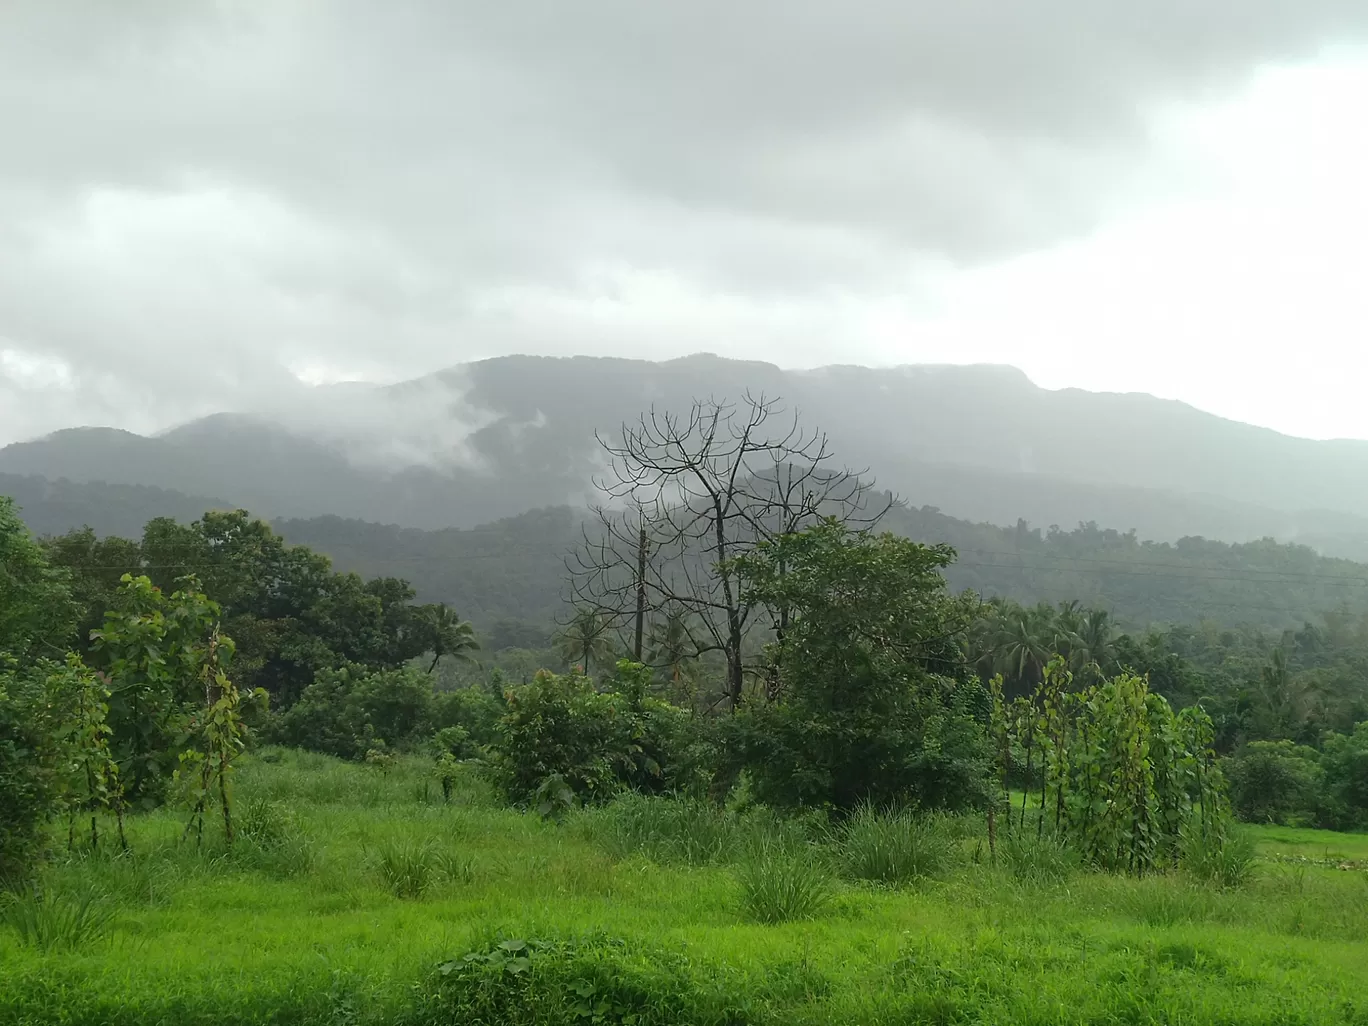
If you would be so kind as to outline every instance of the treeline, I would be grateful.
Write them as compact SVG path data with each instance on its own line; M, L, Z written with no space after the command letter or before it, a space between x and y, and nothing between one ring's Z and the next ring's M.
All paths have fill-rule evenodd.
M1323 557L1309 547L1271 541L1231 544L1196 537L1166 544L1141 540L1136 534L1085 524L1070 529L974 524L927 507L891 509L882 526L924 544L951 544L959 559L945 572L951 588L1025 603L1078 601L1105 610L1132 631L1157 624L1249 625L1279 629L1296 626L1327 611L1368 612L1368 566L1347 560ZM286 539L330 556L337 568L370 577L399 577L410 581L420 602L444 602L458 609L484 632L548 631L560 614L564 596L565 554L578 539L586 514L568 507L550 507L469 529L419 530L329 516L275 521L272 526ZM63 534L71 523L95 523L98 535L140 538L144 523L158 513L188 523L216 504L154 489L0 477L0 495L11 487L30 526L38 535Z
M1245 625L1282 629L1335 609L1368 614L1368 567L1352 561L1322 557L1310 548L1267 541L1233 545L1194 537L1172 544L1141 541L1135 534L1082 525L1070 530L972 524L929 509L891 509L880 527L925 544L949 544L959 556L945 574L952 591L971 590L985 598L1002 597L1029 605L1072 601L1107 610L1117 622L1134 631L1155 624L1213 623L1226 627ZM565 552L578 541L585 517L565 506L537 511L470 530L421 531L330 517L276 522L275 527L287 538L331 555L339 566L372 575L398 575L410 579L422 600L443 600L460 609L483 629L503 621L545 626L556 618L564 600Z
M154 587L169 594L188 576L222 608L222 629L236 641L235 674L243 687L264 689L279 706L292 703L321 670L350 665L379 669L396 668L424 653L473 647L474 638L445 604L416 604L414 588L403 578L379 576L366 579L355 573L334 571L330 559L304 546L287 544L268 524L240 511L207 513L189 525L159 517L147 523L140 540L96 536L89 528L41 540L46 560L69 581L72 615L67 635L58 645L87 656L92 632L117 605L124 575L146 576Z

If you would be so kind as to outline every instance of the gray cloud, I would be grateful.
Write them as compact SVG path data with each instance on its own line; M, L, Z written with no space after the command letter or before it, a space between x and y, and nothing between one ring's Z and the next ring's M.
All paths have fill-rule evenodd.
M1065 0L936 3L904 0L642 3L638 0L362 2L9 1L0 12L0 347L21 355L0 366L0 439L76 421L159 424L209 410L298 401L294 369L317 366L392 378L514 347L548 352L715 349L816 324L784 350L816 345L824 314L812 297L912 293L927 268L973 265L1040 247L1089 229L1154 174L1149 115L1161 103L1224 93L1262 62L1300 58L1368 29L1368 8L1358 0L1162 0L1144 5ZM624 282L669 282L660 317L602 313L598 304ZM73 378L55 383L14 361L68 362Z

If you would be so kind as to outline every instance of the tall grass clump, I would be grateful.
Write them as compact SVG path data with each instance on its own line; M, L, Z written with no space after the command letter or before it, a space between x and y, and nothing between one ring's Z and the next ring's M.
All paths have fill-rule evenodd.
M374 865L380 878L388 890L400 899L415 899L422 896L439 875L439 853L435 844L428 840L422 840L403 835L386 837L374 855Z
M748 858L737 870L741 910L748 919L765 925L815 918L827 907L833 896L832 881L825 868L816 859L783 851L763 851Z
M1179 859L1181 868L1197 879L1224 889L1235 889L1245 886L1252 876L1256 858L1255 845L1248 833L1231 824L1225 824L1219 829L1193 829L1184 833L1179 846Z
M234 858L240 863L277 878L291 878L310 874L317 870L320 862L319 853L312 842L302 831L297 817L284 802L259 796L242 803L235 817L238 838L233 850Z
M22 892L0 895L0 922L14 930L21 942L45 952L80 949L105 936L113 920L114 910L104 895L92 889L77 894L57 893L29 889Z
M632 794L622 796L606 806L581 812L580 824L582 833L614 858L642 855L659 864L709 865L734 862L760 851L798 851L808 846L802 822L782 819L764 807L738 811L695 799L640 796Z
M852 879L897 887L940 876L953 864L956 851L955 843L939 820L931 817L919 817L906 810L893 813L881 813L867 805L861 807L837 829L834 847L837 862L843 874Z
M1081 861L1076 851L1069 847L1064 840L1051 832L1037 833L1026 831L1008 834L998 841L997 858L1010 875L1020 883L1039 885L1056 884L1064 881L1078 869Z

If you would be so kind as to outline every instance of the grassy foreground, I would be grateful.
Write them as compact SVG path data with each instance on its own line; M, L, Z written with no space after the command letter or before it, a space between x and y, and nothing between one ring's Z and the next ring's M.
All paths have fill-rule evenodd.
M823 881L829 846L810 844L802 826L755 815L711 818L679 806L641 802L576 814L560 826L498 807L472 778L446 806L422 762L402 763L390 772L299 753L265 753L245 764L238 786L242 838L232 851L181 843L181 816L163 811L130 820L131 856L85 856L57 862L41 879L45 900L12 903L0 922L0 1023L84 1026L530 1022L711 1023L1368 1023L1368 837L1272 828L1255 832L1263 855L1245 886L1223 890L1175 875L1134 881L1047 866L1039 873L987 866L976 822L941 824L947 847L902 887ZM767 925L764 912L787 901L810 918Z

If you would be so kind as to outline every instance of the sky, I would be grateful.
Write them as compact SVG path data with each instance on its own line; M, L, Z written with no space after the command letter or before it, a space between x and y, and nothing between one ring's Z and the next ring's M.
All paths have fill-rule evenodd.
M664 359L704 350L792 367L990 362L1017 365L1042 387L1148 392L1295 435L1368 438L1368 16L1363 0L1156 0L1144 5L1077 0L839 0L643 3L638 0L392 0L383 5L357 0L6 0L0 7L0 444L86 423L150 432L216 410L286 410L309 402L312 386L342 381L395 382L465 361L511 353L612 355Z

